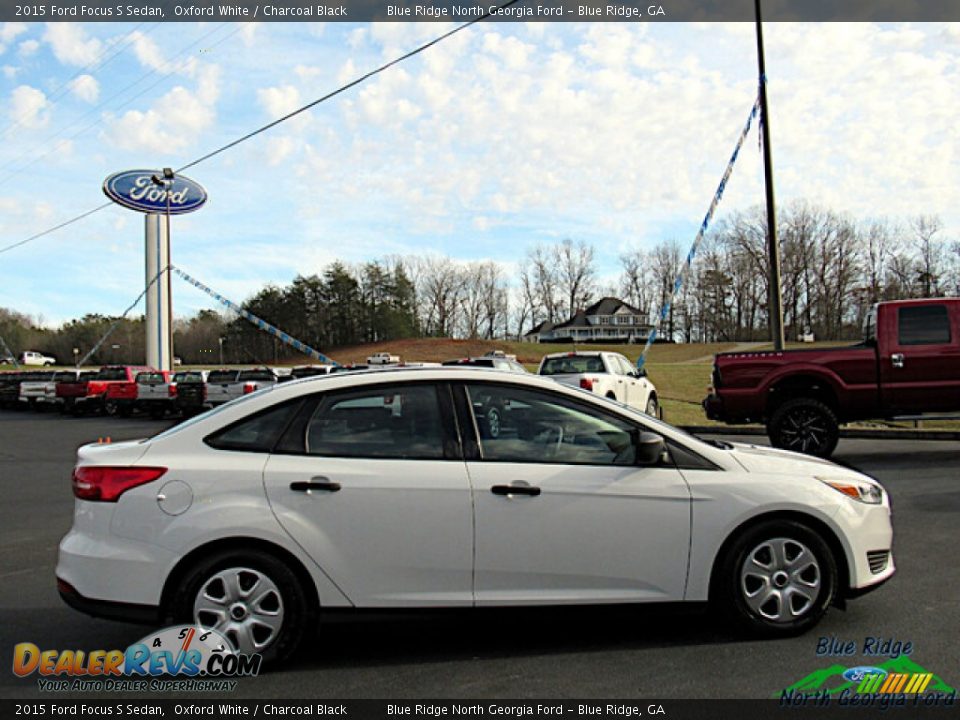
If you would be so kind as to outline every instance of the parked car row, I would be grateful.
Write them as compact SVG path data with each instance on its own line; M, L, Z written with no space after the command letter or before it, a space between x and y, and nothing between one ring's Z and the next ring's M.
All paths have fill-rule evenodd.
M397 356L389 356L390 362L338 365L308 365L291 368L260 367L207 370L179 370L173 373L140 366L114 365L95 370L34 370L0 373L0 407L11 408L54 409L74 415L105 414L127 417L139 412L157 419L169 416L190 416L282 382L323 374L409 367L481 367L519 373L528 372L513 356L495 351L484 356L453 359L440 363L402 363ZM628 405L656 416L659 407L656 390L643 371L639 371L623 356L612 352L578 351L544 356L537 373ZM505 418L505 408L483 407L484 421L497 433Z

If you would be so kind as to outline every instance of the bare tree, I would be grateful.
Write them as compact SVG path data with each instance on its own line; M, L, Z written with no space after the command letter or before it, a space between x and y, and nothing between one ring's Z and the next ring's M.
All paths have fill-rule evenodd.
M588 305L595 290L594 248L582 241L575 242L569 238L563 240L555 249L556 266L559 292L566 302L566 316L571 316L578 310Z

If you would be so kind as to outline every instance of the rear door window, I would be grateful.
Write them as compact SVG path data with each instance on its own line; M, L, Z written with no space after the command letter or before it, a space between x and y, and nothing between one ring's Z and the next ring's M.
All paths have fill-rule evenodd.
M948 311L945 305L902 306L898 311L899 331L899 344L904 346L913 345L948 344L951 342L951 336Z
M444 456L444 432L438 390L434 385L406 385L402 386L381 386L344 393L331 394L325 397L309 421L306 430L306 453L313 455L340 457L411 459L431 459L442 460Z

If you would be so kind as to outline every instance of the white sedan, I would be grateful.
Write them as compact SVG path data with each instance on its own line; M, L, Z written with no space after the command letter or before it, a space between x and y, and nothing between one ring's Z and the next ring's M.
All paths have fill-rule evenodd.
M209 411L148 440L81 447L73 479L76 506L73 527L62 540L56 572L59 591L69 605L94 615L151 622L192 622L221 631L239 650L277 661L292 653L326 607L379 608L711 601L747 631L773 637L802 632L816 624L831 605L874 588L894 574L889 496L876 481L853 470L802 455L759 447L705 442L631 408L537 376L455 366L334 374L280 384ZM492 403L505 409L495 437L483 423L484 409Z

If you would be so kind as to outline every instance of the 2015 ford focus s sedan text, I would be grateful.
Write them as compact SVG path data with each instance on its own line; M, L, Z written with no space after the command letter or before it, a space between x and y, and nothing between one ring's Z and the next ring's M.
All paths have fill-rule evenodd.
M209 411L148 440L81 447L73 478L76 506L73 527L61 542L57 574L59 591L67 604L93 615L151 622L192 622L219 630L241 652L260 652L270 661L291 655L325 608L481 606L709 601L748 631L771 636L801 633L816 624L830 606L879 585L894 573L889 496L874 479L823 460L761 447L705 442L631 408L545 378L478 368L444 367L333 374L277 385ZM491 406L499 409L496 433L486 426Z

